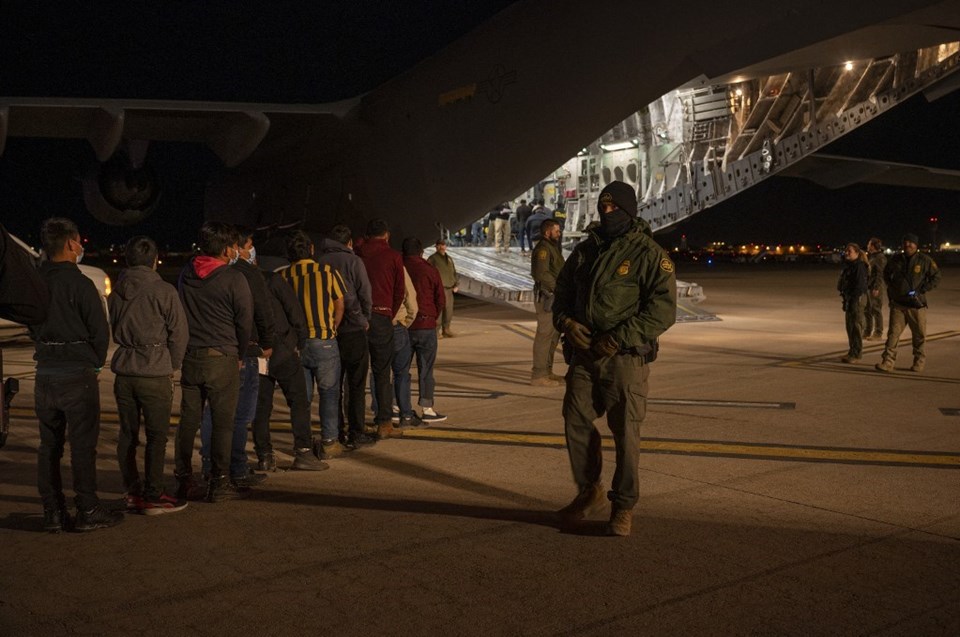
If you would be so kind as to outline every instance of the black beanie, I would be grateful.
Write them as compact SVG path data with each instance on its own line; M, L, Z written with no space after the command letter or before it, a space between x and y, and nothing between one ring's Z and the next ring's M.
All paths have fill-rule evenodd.
M916 245L919 245L919 239L917 235L913 233L906 233L902 238L902 242L910 242Z
M620 181L614 181L610 183L601 191L597 206L599 213L603 214L605 204L612 202L621 209L629 213L632 217L636 217L638 212L638 207L636 191L632 187L625 183Z

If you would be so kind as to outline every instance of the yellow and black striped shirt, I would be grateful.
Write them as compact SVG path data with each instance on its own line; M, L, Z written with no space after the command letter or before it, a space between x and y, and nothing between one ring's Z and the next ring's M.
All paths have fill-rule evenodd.
M295 262L279 274L293 287L306 316L309 338L330 339L336 337L336 326L334 320L334 301L344 296L345 284L339 272L327 265L322 266L310 258Z

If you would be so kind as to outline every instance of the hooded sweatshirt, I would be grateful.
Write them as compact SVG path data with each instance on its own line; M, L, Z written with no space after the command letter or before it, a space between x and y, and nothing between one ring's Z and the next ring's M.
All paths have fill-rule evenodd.
M320 254L314 258L320 265L328 265L338 271L346 284L344 300L344 316L337 330L339 334L366 330L369 323L372 305L371 286L370 279L363 261L352 249L341 243L325 237L320 244Z
M188 348L212 348L228 356L241 357L250 340L253 322L253 298L245 276L216 258L202 255L192 258L181 272L178 284L179 293L186 315L189 328Z
M122 375L150 377L167 376L181 367L189 336L186 316L175 288L164 281L152 268L145 266L134 266L123 271L115 288L108 300L114 340L119 346L112 358L111 367L115 374Z

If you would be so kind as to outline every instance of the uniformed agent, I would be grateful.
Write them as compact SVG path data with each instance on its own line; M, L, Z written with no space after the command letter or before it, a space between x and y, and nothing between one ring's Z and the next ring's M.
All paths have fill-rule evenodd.
M913 363L909 370L916 372L923 371L925 364L924 346L926 329L927 293L938 285L941 274L936 262L929 256L918 251L918 236L910 233L904 236L902 242L903 250L888 261L884 273L889 303L889 313L888 334L881 362L875 366L878 371L890 372L894 369L900 337L906 326L910 327L912 337Z
M578 494L569 505L558 512L562 525L578 522L603 500L601 440L593 421L605 414L615 440L617 464L608 498L613 504L607 532L612 535L629 536L633 509L638 499L639 426L645 415L649 365L656 357L658 337L676 321L676 283L673 263L653 239L649 225L637 216L636 192L624 182L614 181L602 190L598 204L600 222L573 251L558 276L554 302L554 325L563 333L571 354L563 412L567 447Z
M883 245L879 238L874 237L869 240L867 247L869 266L867 304L865 315L865 324L863 336L864 340L881 340L883 331L883 298L886 293L886 287L883 278L883 274L887 260L883 250Z
M560 247L560 225L555 219L546 219L541 224L540 231L541 238L533 250L531 258L531 275L535 283L534 289L537 326L533 347L533 366L530 385L539 386L560 386L563 381L562 377L553 374L554 358L560 335L553 323L553 302L557 278L563 266L564 261Z

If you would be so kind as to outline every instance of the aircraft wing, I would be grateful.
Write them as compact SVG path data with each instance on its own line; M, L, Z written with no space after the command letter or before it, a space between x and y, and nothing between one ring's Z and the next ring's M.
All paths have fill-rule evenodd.
M123 139L158 141L192 142L205 144L229 167L237 166L253 153L271 130L271 117L308 116L312 122L329 120L328 125L343 118L358 100L352 100L323 105L287 105L141 100L30 98L0 97L0 156L6 137L30 137L87 139L92 145L99 160L104 162L113 155Z
M816 153L777 173L783 176L803 178L830 189L837 189L858 183L866 183L896 186L928 188L951 190L960 190L960 171L909 164Z

